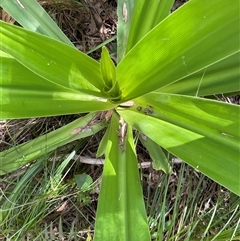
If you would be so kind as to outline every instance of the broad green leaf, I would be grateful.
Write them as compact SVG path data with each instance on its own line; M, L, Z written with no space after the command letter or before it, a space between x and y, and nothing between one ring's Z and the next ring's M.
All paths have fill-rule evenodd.
M167 158L162 149L157 143L153 141L149 138L143 134L141 132L140 137L140 139L141 143L145 146L148 151L153 163L153 168L157 170L163 170L166 174L170 174L172 173L172 169Z
M239 68L240 64L240 54L239 52L235 54L214 64L214 65L208 67L196 73L158 90L160 92L171 93L175 93L187 95L200 96L204 96L216 94L229 93L233 92L240 91L240 86L239 82L240 78L240 72Z
M124 58L117 67L117 78L122 91L123 101L129 100L160 88L190 75L212 65L213 64L238 52L240 48L239 22L240 18L239 14L240 6L238 1L234 1L230 4L226 1L211 0L213 1L203 0L201 1L193 0L180 8L160 23L139 42L134 47Z
M107 124L103 121L99 121L98 114L94 113L91 113L74 121L69 124L62 127L56 130L39 137L35 139L4 151L0 153L0 175L3 175L12 171L16 170L39 157L43 156L59 147L71 142L94 134L103 129Z
M75 181L79 190L84 191L88 190L90 186L93 182L92 178L90 178L92 177L84 173L83 174L79 174L75 175L74 176Z
M119 109L118 112L130 125L142 132L154 141L169 151L212 179L239 195L240 193L240 181L238 177L240 168L240 122L240 107L233 105L205 99L184 96L165 94L153 93L135 100L140 104L146 106L141 110L135 106L129 109Z
M119 0L118 3L118 32L117 30L118 36L118 61L119 63L122 59L133 46L145 35L153 28L162 20L168 15L173 4L174 0L149 1L141 0L136 1L130 0Z
M132 49L138 41L139 41L158 24L165 18L167 17L170 12L172 6L175 0L148 1L144 0L137 0L139 1L134 1L134 7L132 20L129 33L127 45L126 49L126 53Z
M140 181L138 171L137 161L132 134L132 129L128 127L123 146L119 147L119 118L116 113L114 113L111 121L105 161L102 182L98 205L94 241L110 241L114 240L125 241L149 241L150 237L149 233Z
M3 9L7 11L15 20L25 28L34 32L37 32L63 42L71 46L75 46L71 42L47 13L46 12L37 1L33 0L29 1L30 0L1 0L0 5Z
M126 53L126 48L128 40L129 33L130 27L133 11L134 5L134 1L130 0L118 0L117 14L118 16L117 35L117 59L118 63L120 62Z
M30 71L14 59L8 56L9 57L1 57L0 80L0 95L1 99L0 106L0 119L24 118L33 117L60 115L79 113L84 113L94 111L99 111L111 109L114 105L100 98L80 93L79 92L64 88L58 85L52 83L44 79Z
M102 83L100 70L99 67L99 63L78 50L51 38L32 32L26 30L0 21L0 36L1 40L0 47L1 49L14 57L18 61L26 67L41 77L68 89L80 91L89 94L101 95L100 91L104 88Z

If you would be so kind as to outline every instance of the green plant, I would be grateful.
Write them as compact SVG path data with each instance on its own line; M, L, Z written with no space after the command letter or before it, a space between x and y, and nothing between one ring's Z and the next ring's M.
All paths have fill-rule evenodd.
M145 210L138 173L134 134L138 135L153 159L155 167L171 173L163 148L235 193L240 194L238 175L240 166L239 161L239 107L202 97L225 93L229 94L239 92L239 3L232 0L230 5L227 1L192 0L176 11L169 15L173 1L118 0L118 30L117 67L113 63L107 50L103 48L100 63L77 50L54 23L37 2L24 0L1 0L1 6L13 16L26 30L0 21L1 53L1 90L0 119L22 118L80 113L90 113L55 131L0 153L1 162L0 173L2 175L17 169L35 159L69 142L92 135L106 127L107 129L98 149L98 157L105 153L105 161L96 221L95 240L150 240Z

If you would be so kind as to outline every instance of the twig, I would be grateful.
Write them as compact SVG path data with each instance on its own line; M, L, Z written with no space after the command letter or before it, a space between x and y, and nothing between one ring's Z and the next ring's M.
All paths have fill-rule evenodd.
M72 158L77 161L78 159L82 163L93 165L103 165L104 163L104 159L98 159L84 156L80 156L76 155ZM144 162L138 163L139 168L149 168L151 166L152 162L148 161L150 162ZM182 163L182 160L177 158L175 158L172 160L174 164L177 164Z

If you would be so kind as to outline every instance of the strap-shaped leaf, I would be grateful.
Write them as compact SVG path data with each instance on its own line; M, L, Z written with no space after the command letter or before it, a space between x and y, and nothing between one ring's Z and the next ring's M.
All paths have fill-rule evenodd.
M239 195L240 191L239 187L240 183L239 177L240 163L239 159L240 147L239 143L240 141L240 107L233 105L210 100L191 97L156 93L152 93L136 100L140 104L145 108L133 107L129 109L119 109L118 111L128 123L142 132L154 141L169 151L206 175Z
M240 48L239 22L240 18L239 14L240 6L238 1L232 0L230 5L228 1L211 0L213 1L203 0L201 1L193 0L187 3L165 19L143 38L124 58L119 64L117 68L117 78L125 101L145 94L160 88L180 79L190 75L238 52Z
M117 36L118 41L117 42L117 58L118 62L120 62L126 53L126 47L127 45L130 28L133 11L134 5L134 1L130 0L119 0L118 3L117 11L118 17Z
M135 147L133 141L131 128L128 128L124 144L120 148L119 143L119 137L122 135L119 132L119 119L118 114L114 113L110 124L109 137L107 148L100 194L98 204L94 241L111 241L115 240L128 241L149 241L150 239L146 216L138 170L136 155L134 151Z
M0 6L4 9L19 23L25 28L34 32L37 32L63 42L71 46L74 46L71 42L61 30L53 20L46 12L36 0L0 0Z
M6 23L0 21L0 37L1 39L0 48L14 57L18 61L36 74L54 83L66 88L90 94L100 95L100 90L104 88L101 78L99 67L99 63L76 49L53 39Z
M169 15L170 11L171 8L175 0L148 1L144 0L139 0L137 1L133 1L134 3L134 7L132 20L127 43L126 52L130 51L138 41L139 41L158 24L165 18Z
M111 109L115 106L108 102L103 101L99 98L93 96L87 95L68 89L52 83L44 79L30 71L14 59L8 56L2 56L0 59L1 62L0 75L0 119L24 118L33 117L60 115L79 113L84 113L94 111L99 111Z
M59 147L76 140L89 136L93 135L104 128L107 124L103 121L98 123L98 118L96 113L91 113L74 121L69 124L62 127L58 129L28 142L9 149L0 153L0 175L3 175L9 172L16 170L39 157L45 155ZM95 125L94 123L92 120L95 120ZM91 122L93 124L87 124Z
M131 50L135 44L157 25L162 20L168 15L173 4L174 0L149 1L141 0L136 1L130 0L119 0L118 3L118 32L117 30L118 36L118 62L120 62L124 56Z
M178 81L170 85L164 87L158 90L159 92L172 93L197 96L204 96L218 94L235 92L240 91L240 86L239 82L240 78L240 72L239 68L240 64L240 52L235 54L219 62L218 62L211 66L192 75Z

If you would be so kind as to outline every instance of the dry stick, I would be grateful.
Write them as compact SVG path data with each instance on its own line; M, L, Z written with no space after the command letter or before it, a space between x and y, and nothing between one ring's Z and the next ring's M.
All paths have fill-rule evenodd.
M100 159L83 156L75 155L71 158L76 161L80 161L81 163L93 165L103 165L104 163L104 159ZM18 176L22 174L26 171L26 167L30 166L29 165L29 163L21 168L16 172L12 173L8 178L12 178ZM140 162L142 163L138 163L138 168L145 169L145 168L149 168L152 164L152 162ZM178 158L173 158L172 160L173 164L177 164L182 163L182 160ZM57 156L49 159L51 160L48 161L57 161L62 159L64 157L62 156ZM1 189L0 191L1 193Z
M80 156L76 155L71 159L77 160L75 161L80 160L81 163L95 165L103 165L104 163L104 159L98 159L84 156ZM144 162L138 163L138 167L141 168L148 168L150 167L152 162L148 161L150 162ZM173 163L175 164L182 163L182 160L177 158L173 158Z

